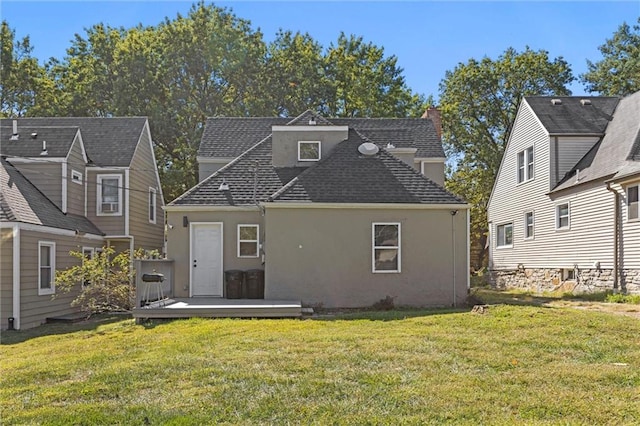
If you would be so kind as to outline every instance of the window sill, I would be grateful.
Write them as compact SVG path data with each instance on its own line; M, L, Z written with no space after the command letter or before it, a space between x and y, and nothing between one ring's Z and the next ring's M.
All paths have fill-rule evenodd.
M512 243L511 245L497 246L496 247L497 250L508 249L512 249L513 247Z
M398 270L392 270L394 271L388 270L373 270L372 273L377 274L398 274L402 272Z
M55 294L55 289L38 289L38 296L44 296L51 295Z

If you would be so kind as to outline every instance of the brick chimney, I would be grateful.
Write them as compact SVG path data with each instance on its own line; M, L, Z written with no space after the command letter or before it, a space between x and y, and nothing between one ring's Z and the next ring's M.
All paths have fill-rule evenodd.
M421 118L431 119L434 125L437 134L440 139L442 136L442 130L441 115L440 110L436 107L429 107L422 116Z

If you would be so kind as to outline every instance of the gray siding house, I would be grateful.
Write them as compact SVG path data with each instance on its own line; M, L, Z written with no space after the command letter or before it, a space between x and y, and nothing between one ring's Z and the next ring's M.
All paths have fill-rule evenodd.
M338 307L365 307L391 296L397 306L448 306L462 304L467 297L469 262L468 227L468 205L442 188L445 155L438 134L431 119L324 119L308 111L295 118L208 118L198 154L201 182L165 207L167 222L167 255L175 264L173 294L177 297L226 297L224 271L262 269L265 275L264 298L274 300L297 300L309 306Z
M588 291L615 290L640 293L640 221L638 215L638 187L640 183L640 92L622 99L611 97L525 97L520 105L488 206L491 275L498 285L536 290Z
M47 318L75 312L69 304L75 294L56 295L54 272L73 266L78 259L68 256L71 250L84 252L86 256L93 256L104 246L112 246L118 251L135 249L162 250L164 241L163 199L154 156L148 121L142 117L128 118L34 118L4 119L0 121L0 232L1 236L0 259L0 328L7 329L11 317L14 328L25 329L42 324Z

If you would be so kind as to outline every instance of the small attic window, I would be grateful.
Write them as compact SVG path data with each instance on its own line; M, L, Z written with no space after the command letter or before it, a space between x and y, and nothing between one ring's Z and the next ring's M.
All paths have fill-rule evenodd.
M553 105L560 105L562 104L562 100L560 99L551 99L552 106Z
M319 161L321 157L321 141L298 141L298 161Z

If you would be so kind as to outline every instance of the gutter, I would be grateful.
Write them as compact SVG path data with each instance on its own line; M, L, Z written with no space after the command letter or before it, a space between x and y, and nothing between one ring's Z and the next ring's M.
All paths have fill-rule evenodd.
M619 267L619 258L618 254L619 242L620 238L619 231L620 220L619 215L619 199L620 195L617 191L611 188L611 183L607 181L606 189L614 194L614 242L613 253L614 257L613 264L614 279L613 288L615 292L619 287L618 283L619 279L618 273Z

